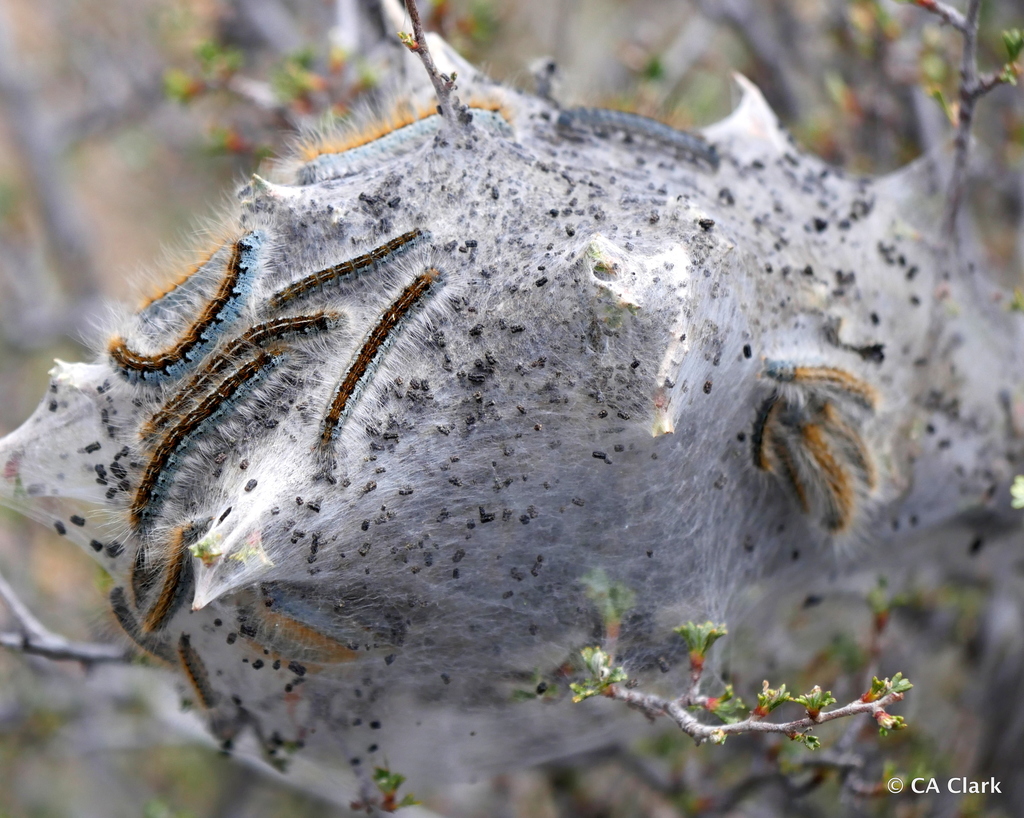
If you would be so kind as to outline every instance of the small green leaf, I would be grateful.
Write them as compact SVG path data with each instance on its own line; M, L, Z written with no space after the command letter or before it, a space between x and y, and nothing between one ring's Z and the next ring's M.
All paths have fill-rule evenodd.
M391 771L386 768L376 767L373 772L372 780L385 798L384 811L393 812L395 807L413 806L419 803L412 794L406 794L400 802L395 803L395 797L398 790L406 780L405 776Z
M758 705L753 714L762 718L770 713L779 706L793 700L788 693L784 684L778 689L771 689L767 680L764 680L761 694L757 694Z
M950 123L956 126L957 122L957 118L941 90L936 88L930 92L930 96L937 101Z
M491 3L487 0L474 0L469 11L464 18L457 20L457 27L460 33L467 34L475 43L483 45L489 43L498 33L500 26L500 21Z
M200 560L204 565L208 567L216 563L223 555L222 545L223 535L219 533L215 533L205 537L198 542L188 547L192 556Z
M908 680L904 678L901 672L897 672L891 679L887 678L880 681L877 677L873 677L871 689L860 698L865 702L871 702L876 701L893 692L900 693L904 693L910 690L913 686Z
M199 61L204 76L213 79L225 79L239 70L244 62L244 56L240 50L224 46L213 41L204 41L194 50Z
M839 73L834 71L826 71L823 76L824 83L827 94L833 103L838 107L843 107L849 92L849 88Z
M322 91L326 85L324 78L312 70L313 54L309 49L303 49L283 59L271 74L271 85L278 99L285 103L289 103L308 97L311 93Z
M169 100L183 104L189 102L205 89L205 82L179 69L172 68L165 71L163 79L164 96Z
M810 750L815 751L820 749L821 745L821 740L817 736L810 734L798 734L798 735L791 737L794 741L798 741Z
M625 681L629 678L622 667L611 667L611 659L605 651L598 647L588 647L582 649L581 654L585 666L589 674L589 678L585 681L580 683L571 683L570 688L573 693L573 702L578 703L590 697L603 694L611 685Z
M882 737L888 736L889 732L906 729L907 725L903 717L890 715L883 711L879 711L875 714L875 718L879 726L879 732Z
M14 219L23 203L24 197L23 193L13 181L3 178L0 182L0 223ZM12 473L5 471L5 479L21 480L16 472L17 464L12 462Z
M649 60L642 70L642 75L645 80L657 81L663 79L665 75L665 70L661 55L654 55Z
M921 56L919 65L922 77L930 84L937 85L943 82L947 79L949 73L948 64L944 56L932 51L927 51Z
M374 784L385 794L396 792L406 780L404 776L398 773L394 773L387 769L378 767L374 769L373 776Z
M809 693L796 697L791 698L793 702L803 705L812 719L816 719L822 709L836 702L830 691L822 691L820 687L816 685Z
M1024 30L1017 28L1002 31L1003 44L1006 50L1009 62L1014 62L1024 49Z
M687 644L691 654L703 658L717 640L727 635L728 631L724 624L714 624L710 620L698 625L691 621L681 626L674 628L674 632L681 636Z
M1011 504L1014 509L1024 509L1024 476L1018 474L1015 478L1010 490L1011 494Z
M734 723L740 721L747 711L746 705L740 698L735 696L732 684L726 686L725 691L720 696L709 699L705 709L716 716L724 723Z
M316 51L314 47L310 45L301 48L289 55L288 59L297 66L308 71L312 70L314 66L316 57Z
M882 574L878 579L876 586L868 593L867 600L873 614L877 615L887 611L890 606L890 599L887 590L887 578Z
M912 689L913 685L909 680L904 678L901 672L897 672L892 678L890 685L891 692L904 693Z
M359 59L356 64L357 68L358 86L363 89L370 89L375 88L379 85L381 78L376 65L364 60Z

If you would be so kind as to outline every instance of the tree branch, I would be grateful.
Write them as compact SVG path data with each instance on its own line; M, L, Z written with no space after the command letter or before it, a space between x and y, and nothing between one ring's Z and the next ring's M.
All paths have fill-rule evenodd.
M687 706L704 704L707 697L699 697L694 701L688 695L676 700L669 700L650 694L636 692L619 685L610 685L602 695L622 702L642 712L650 718L666 716L672 719L682 731L694 738L697 744L701 744L711 740L720 740L722 736L743 733L775 733L793 737L826 722L861 714L868 714L877 719L887 706L902 700L905 695L901 692L893 691L875 701L868 702L857 700L837 709L819 713L815 718L808 717L784 723L767 722L754 717L728 724L714 725L703 724L687 710Z
M914 4L938 16L944 22L962 33L966 35L969 23L961 12L939 0L914 0Z
M816 726L838 719L863 714L871 715L878 724L882 735L906 727L904 718L886 713L885 707L903 699L905 693L914 686L899 673L883 680L873 677L867 690L856 700L834 710L824 710L837 700L817 686L805 694L794 696L787 692L785 685L773 690L765 680L756 708L750 709L735 696L731 684L716 698L698 693L708 651L715 642L729 633L724 625L708 622L698 624L691 621L674 629L688 645L690 670L688 690L677 698L671 699L632 690L636 683L623 684L629 679L624 668L612 666L611 654L598 647L584 647L579 654L588 673L584 681L570 683L574 703L599 695L620 701L641 712L651 721L667 716L699 745L706 742L723 743L728 735L743 733L767 733L782 734L813 749L820 748L821 741L809 732ZM765 720L775 709L787 703L801 704L806 714L804 718L782 723L769 722ZM876 610L875 628L877 636L888 617L888 606ZM712 714L720 720L721 724L704 724L690 710ZM749 713L743 721L737 717L741 713Z
M413 30L413 38L406 34L399 34L400 38L406 46L420 57L436 92L440 112L444 119L454 127L460 126L461 121L457 116L455 106L452 100L451 93L454 88L454 76L450 78L440 73L437 68L430 53L417 6L416 0L405 0L405 6L411 19Z
M944 232L948 235L955 235L956 221L966 181L970 140L970 132L973 122L974 109L978 96L975 92L977 67L976 68L978 22L981 0L969 0L967 13L963 27L958 28L964 38L961 65L960 105L957 128L954 140L954 160L943 221Z
M6 605L19 628L19 632L0 632L0 646L23 653L42 656L54 660L74 660L86 665L102 662L126 662L130 659L128 651L113 645L71 642L49 631L17 596L4 577L0 574L0 597Z

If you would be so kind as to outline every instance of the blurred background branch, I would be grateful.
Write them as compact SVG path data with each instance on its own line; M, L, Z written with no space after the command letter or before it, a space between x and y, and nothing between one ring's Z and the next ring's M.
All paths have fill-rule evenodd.
M18 597L4 577L0 574L0 598L17 624L17 632L0 632L0 645L11 650L55 660L75 660L86 666L99 662L126 662L130 655L125 649L110 645L70 642L46 629Z

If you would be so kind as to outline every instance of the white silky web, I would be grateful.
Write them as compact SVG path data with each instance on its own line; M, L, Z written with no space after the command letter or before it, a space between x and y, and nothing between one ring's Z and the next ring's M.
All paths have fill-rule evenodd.
M932 291L940 271L923 233L908 230L867 182L846 180L790 147L757 91L749 87L737 114L706 132L722 159L717 169L671 150L628 118L610 118L606 133L562 132L551 104L507 91L502 97L512 120L445 135L404 133L401 150L362 153L341 172L297 174L298 185L252 182L242 193L236 236L259 228L268 237L248 302L196 366L201 372L233 338L268 317L268 299L286 285L420 228L424 241L364 272L310 292L297 310L337 312L341 319L320 332L280 339L281 365L239 386L245 356L214 378L150 441L138 431L191 375L161 386L126 381L102 355L96 364L58 364L49 393L26 424L0 442L2 500L83 544L114 576L114 610L131 639L178 670L220 741L260 749L276 765L301 752L335 770L389 766L420 786L568 755L646 728L637 716L604 700L572 705L567 685L580 672L579 651L614 634L615 658L644 686L669 693L685 682L685 646L671 628L690 618L724 617L745 585L795 559L832 563L836 538L800 509L781 477L754 468L750 438L758 409L774 386L763 374L764 360L828 365L880 390L877 413L850 413L850 432L879 465L879 485L857 497L859 529L845 542L889 535L882 513L904 493L915 468L906 440L921 418L934 340L950 318L933 302L904 306ZM200 531L185 555L188 599L147 632L151 601L166 591L172 534L183 525ZM133 524L128 510L160 445L172 448L150 524ZM397 322L380 320L424 269L441 270L444 284ZM331 398L350 370L362 374L328 453L318 443ZM199 289L165 301L148 350L201 306ZM933 512L960 490L922 472L920 502ZM878 242L921 270L913 280L892 273ZM886 366L855 351L884 342ZM356 795L356 773L347 772L341 786Z

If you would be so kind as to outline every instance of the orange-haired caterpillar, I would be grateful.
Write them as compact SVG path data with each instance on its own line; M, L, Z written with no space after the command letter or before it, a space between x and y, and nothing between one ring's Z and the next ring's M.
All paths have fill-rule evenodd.
M763 375L783 384L792 384L802 391L836 395L848 397L865 409L873 410L878 402L878 393L871 385L839 368L824 366L802 366L774 360L766 360Z
M357 647L349 647L316 627L295 617L291 611L283 612L276 607L273 592L263 587L260 603L242 606L240 614L240 622L244 617L245 623L256 630L243 633L246 639L278 656L321 664L334 664L352 661L359 657Z
M180 460L193 442L229 408L241 390L249 390L271 370L283 361L283 349L271 349L260 353L223 379L195 408L167 431L152 453L134 495L129 511L129 519L135 529L142 529L157 513L180 465Z
M398 236L364 254L306 276L280 290L268 299L267 308L271 312L280 310L295 301L327 285L337 283L347 277L357 275L363 271L377 266L389 259L411 248L430 235L417 228Z
M217 702L218 697L210 682L209 675L205 665L198 653L192 646L190 634L184 633L180 636L178 647L178 656L180 663L191 683L202 706L206 709L212 708Z
M196 542L206 529L206 525L192 522L174 528L165 547L166 552L164 565L156 570L146 570L145 559L137 557L132 574L132 584L136 594L136 606L143 604L143 597L138 586L145 581L155 585L156 575L162 572L163 580L153 601L141 623L141 632L148 634L162 630L167 621L181 605L187 596L193 581L191 556L188 547ZM141 583L137 577L141 567L144 573ZM144 555L147 549L140 547L138 555Z
M340 139L323 139L299 148L299 157L307 162L297 172L297 184L308 185L341 178L358 171L366 160L379 160L390 154L397 154L413 146L414 141L422 144L440 130L442 120L433 107L416 110L407 105L399 107L385 122L372 123L362 131L357 131ZM466 110L474 122L504 136L511 136L512 132L508 116L499 103L476 103L471 101Z
M364 341L351 365L334 391L331 403L323 420L319 444L322 451L328 451L352 405L357 399L360 392L392 342L397 330L414 307L426 297L433 286L440 280L440 271L431 266L415 278L386 310Z
M168 348L153 354L147 354L131 349L124 337L116 336L108 344L108 352L116 370L131 383L154 382L176 378L206 355L217 341L220 334L237 319L251 291L256 274L260 250L265 239L263 233L256 231L245 235L235 243L225 274L217 290L198 316Z
M124 588L119 586L114 588L110 593L110 601L113 613L118 623L126 634L143 650L170 663L174 662L176 657L173 650L164 640L144 633L139 624L129 604Z
M762 403L755 420L751 440L754 465L759 469L773 473L792 490L802 510L818 517L825 528L837 533L849 530L856 516L858 502L876 486L877 476L871 456L858 429L858 424L845 404L851 403L871 411L878 402L877 392L868 384L840 369L820 366L795 366L772 361L766 363L764 375L782 384L792 384L798 393L790 396L776 390Z
M146 440L158 433L187 407L196 403L212 386L215 381L245 356L252 354L271 343L295 336L329 332L338 327L342 319L339 313L322 311L306 315L284 317L257 324L230 342L198 372L141 427L139 436Z
M226 241L217 241L214 246L207 249L198 260L189 265L187 270L157 292L143 299L139 311L139 316L150 317L168 314L179 309L194 295L193 290L206 277L199 275L208 265L214 264L214 259L226 249Z

